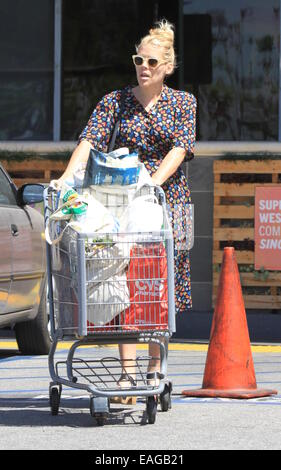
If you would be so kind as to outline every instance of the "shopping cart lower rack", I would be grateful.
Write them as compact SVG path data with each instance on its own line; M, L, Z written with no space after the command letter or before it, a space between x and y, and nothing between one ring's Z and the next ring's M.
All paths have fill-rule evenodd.
M111 399L115 397L145 397L148 423L155 423L158 401L163 412L171 408L172 383L167 379L167 363L169 338L175 330L173 235L166 210L164 192L159 188L153 188L163 212L163 225L158 232L116 233L81 233L65 221L53 221L50 225L50 217L54 210L57 198L56 192L49 187L45 191L45 220L54 236L63 233L56 244L47 244L47 262L50 320L53 343L49 354L50 388L50 407L53 415L58 414L63 386L87 391L90 395L90 412L99 425L103 425L109 416ZM123 358L112 356L101 357L105 344L111 348L117 344L154 345L153 349L159 352L153 357L150 351L140 354L138 347L136 359ZM72 340L65 360L56 360L57 345L60 340ZM91 353L90 357L83 357L90 349ZM159 370L153 371L158 360Z

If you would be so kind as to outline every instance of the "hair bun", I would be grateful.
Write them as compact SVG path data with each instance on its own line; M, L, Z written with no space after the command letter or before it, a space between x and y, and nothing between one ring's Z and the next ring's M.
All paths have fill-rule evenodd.
M158 22L157 22L155 27L151 28L149 31L149 35L156 38L162 38L163 40L170 41L173 45L174 41L174 26L166 20L164 19Z

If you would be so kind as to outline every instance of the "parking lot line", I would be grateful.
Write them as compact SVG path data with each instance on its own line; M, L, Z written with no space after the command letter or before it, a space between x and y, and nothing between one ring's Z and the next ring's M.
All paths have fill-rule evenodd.
M207 352L208 348L208 344L204 343L169 343L169 351L194 351ZM258 345L252 344L251 346L252 352L259 353L268 353L266 352L275 353L281 353L281 345L277 345L273 344L269 345ZM0 349L14 350L18 350L17 342L12 340L8 341L2 340L4 341L0 341ZM57 350L66 349L70 348L73 342L66 341L62 341L58 343ZM141 350L146 349L147 346L143 345L137 345L137 349ZM118 345L114 344L110 346L115 349ZM100 347L109 347L105 344ZM89 347L89 345L81 346L82 347ZM93 346L98 348L100 346Z

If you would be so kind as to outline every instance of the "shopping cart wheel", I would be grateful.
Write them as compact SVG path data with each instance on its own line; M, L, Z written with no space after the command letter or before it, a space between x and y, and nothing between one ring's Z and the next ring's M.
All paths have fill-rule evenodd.
M162 412L167 412L170 408L171 410L171 401L172 383L170 382L167 384L165 384L164 391L160 394L159 399Z
M51 384L49 388L49 396L51 412L53 416L57 415L59 410L60 400L62 387L59 383L59 385L55 385Z
M156 398L153 396L149 396L147 399L146 405L146 409L148 422L150 424L154 424L156 419L157 407L157 398Z
M95 418L97 422L98 426L102 426L105 424L109 414L108 398L102 397L91 397L90 400L90 410L91 416Z

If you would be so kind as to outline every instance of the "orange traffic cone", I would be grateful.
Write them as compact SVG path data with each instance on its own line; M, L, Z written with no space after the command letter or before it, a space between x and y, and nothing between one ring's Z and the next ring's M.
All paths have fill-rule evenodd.
M223 260L219 284L217 301L214 313L202 387L200 390L185 390L181 393L186 396L195 397L255 398L277 394L277 391L273 390L257 389L254 367L251 350L246 315L239 274L235 256L234 248L228 247L224 249Z

